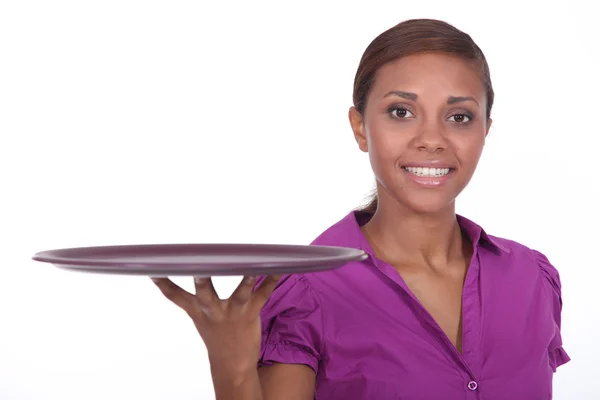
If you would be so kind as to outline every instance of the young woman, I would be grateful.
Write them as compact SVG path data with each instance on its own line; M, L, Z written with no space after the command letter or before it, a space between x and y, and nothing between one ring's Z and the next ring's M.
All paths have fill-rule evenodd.
M370 258L332 271L258 279L247 276L229 299L219 300L209 279L196 279L196 294L187 293L167 279L154 280L163 293L190 315L207 347L217 399L332 400L443 399L532 400L552 398L552 372L570 359L562 347L560 328L562 300L559 274L543 254L510 240L489 235L475 223L455 213L455 199L469 182L477 166L492 121L490 116L494 97L487 60L470 36L439 20L408 20L384 32L368 46L358 67L349 119L359 150L368 152L377 183L377 195L366 209L353 211L318 237L312 244L353 247L364 250Z

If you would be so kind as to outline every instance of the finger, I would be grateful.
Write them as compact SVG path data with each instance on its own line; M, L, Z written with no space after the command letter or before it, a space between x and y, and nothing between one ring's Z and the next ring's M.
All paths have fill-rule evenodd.
M278 275L269 275L265 279L255 291L253 292L251 300L252 305L251 306L256 312L260 312L260 311L274 290L279 281L281 277Z
M181 308L189 312L192 302L192 295L177 285L167 278L151 278L152 280L167 299L168 299Z
M210 310L218 304L220 300L210 277L195 277L194 280L196 298L201 307L206 311Z
M255 285L257 280L257 278L253 276L245 276L242 280L231 296L230 301L238 305L243 305L247 303L250 299Z

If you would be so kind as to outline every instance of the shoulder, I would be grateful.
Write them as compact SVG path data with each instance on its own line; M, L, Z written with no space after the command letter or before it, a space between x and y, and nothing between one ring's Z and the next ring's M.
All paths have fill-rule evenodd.
M364 275L366 266L365 261L351 261L341 267L331 270L293 274L284 276L278 284L269 303L278 304L279 308L284 304L303 304L312 307L319 307L331 300L332 293L339 293L330 289L334 287L345 293L347 283L362 279ZM320 233L310 242L309 246L332 246L358 249L365 251L367 245L354 212L351 212L334 222Z
M492 235L487 235L492 243L501 249L506 257L507 262L519 268L529 267L533 271L538 272L541 276L552 289L560 294L561 284L559 271L551 262L546 254L538 250L516 241L505 238Z
M364 240L357 217L356 212L353 211L347 214L342 218L333 223L326 229L315 237L315 238L311 243L311 245L334 246L338 246L356 248L364 247Z
M310 244L312 246L336 246L354 248L361 248L361 235L360 228L353 211L332 224L314 238ZM295 300L288 300L292 297L299 297L297 300L317 297L313 284L317 277L321 278L325 275L332 271L322 271L324 272L312 273L292 274L283 276L276 288L272 296L278 304L282 298L286 297L286 302L294 303ZM264 279L262 276L258 283Z
M561 325L563 300L560 275L558 270L544 253L512 240L488 235L491 241L495 243L500 247L504 248L502 259L508 264L507 266L514 272L513 276L529 285L529 278L533 278L543 287L544 299L547 303L554 325L554 333L548 346L550 366L554 372L558 367L570 361L570 357L562 347Z
M526 279L536 276L543 279L552 289L560 294L560 279L559 272L549 260L545 254L522 243L510 239L489 234L484 229L474 222L463 216L458 216L458 221L463 229L479 247L488 250L483 253L495 263L503 266L513 273L522 278Z
M282 311L299 310L313 310L319 308L319 301L316 296L305 275L299 274L284 275L277 284L276 287L263 308L263 315L273 317ZM257 283L258 286L265 277L261 277Z

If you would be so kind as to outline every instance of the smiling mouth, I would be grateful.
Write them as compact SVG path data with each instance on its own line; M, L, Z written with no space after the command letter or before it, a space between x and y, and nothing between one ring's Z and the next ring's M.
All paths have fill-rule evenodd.
M439 168L417 167L402 167L403 169L412 174L421 177L442 177L454 171L454 168Z

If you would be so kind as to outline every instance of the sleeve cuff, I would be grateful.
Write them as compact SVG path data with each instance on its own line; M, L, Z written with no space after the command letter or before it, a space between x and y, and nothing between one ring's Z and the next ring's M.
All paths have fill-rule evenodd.
M274 363L291 364L302 364L311 367L317 374L318 372L319 361L317 357L298 347L293 345L282 343L265 343L258 366L271 365Z
M550 359L550 364L553 372L556 372L557 368L565 364L571 360L571 359L563 348L560 347L550 351L549 355Z

